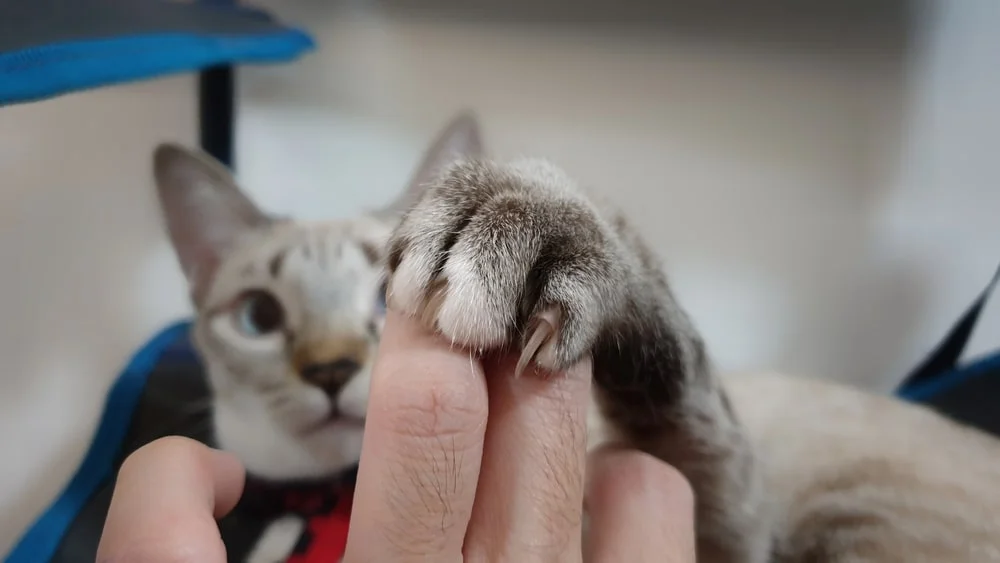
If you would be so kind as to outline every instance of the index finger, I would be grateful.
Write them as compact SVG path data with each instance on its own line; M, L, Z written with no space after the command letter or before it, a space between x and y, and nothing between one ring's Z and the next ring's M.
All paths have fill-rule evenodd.
M226 553L215 519L229 512L239 500L245 477L241 463L233 456L185 438L170 437L159 439L137 450L126 459L119 472L97 554L97 562L140 561L151 563L189 561L212 563L226 562Z
M460 557L477 487L488 409L486 382L481 365L465 349L453 348L439 337L428 332L413 319L389 310L373 373L347 550L343 561L445 561Z

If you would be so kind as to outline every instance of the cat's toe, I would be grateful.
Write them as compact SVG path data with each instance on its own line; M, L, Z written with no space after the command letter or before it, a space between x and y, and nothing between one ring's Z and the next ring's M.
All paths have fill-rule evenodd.
M415 248L405 253L390 277L387 289L387 304L391 307L418 320L428 328L440 334L455 344L478 350L502 348L508 344L517 309L517 288L511 287L507 293L496 283L481 276L479 265L473 254L463 249L461 242L453 247L439 267L428 267L428 253Z
M431 328L435 328L432 322L436 307L427 307L436 292L431 292L431 284L435 281L433 261L426 250L422 252L419 246L409 243L401 238L395 238L389 244L389 276L386 286L386 303L388 307L408 315L426 320Z

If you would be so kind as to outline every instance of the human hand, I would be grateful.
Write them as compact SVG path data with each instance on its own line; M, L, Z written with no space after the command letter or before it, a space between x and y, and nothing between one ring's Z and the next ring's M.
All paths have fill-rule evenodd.
M515 357L481 363L425 331L414 321L390 312L385 327L378 361L373 371L367 420L345 563L432 561L643 562L694 563L693 495L687 481L671 467L640 452L605 450L593 453L587 465L586 413L590 394L590 367L587 361L566 373L542 377L529 373L514 378ZM581 545L584 496L590 513L586 545Z
M424 331L412 321L390 312L372 379L368 417L345 563L431 561L645 562L694 563L693 495L686 481L674 469L642 453L605 449L586 456L586 411L589 401L590 367L585 363L564 374L541 378L530 373L514 379L514 359L480 363ZM215 521L235 506L245 481L242 467L234 457L185 438L164 438L135 451L121 468L98 553L98 562L126 561L222 563L227 557ZM582 540L582 508L585 496L590 518L585 546Z

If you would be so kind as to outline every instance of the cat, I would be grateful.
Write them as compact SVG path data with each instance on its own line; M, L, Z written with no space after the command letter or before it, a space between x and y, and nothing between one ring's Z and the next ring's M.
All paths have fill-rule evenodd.
M193 333L213 390L214 428L219 445L241 457L249 472L276 480L331 476L355 464L359 457L370 372L381 331L385 304L414 316L452 341L475 350L506 348L522 351L519 368L563 369L588 355L592 358L594 385L590 447L612 440L645 451L675 466L689 479L696 494L698 561L702 563L1000 562L1000 440L951 421L923 407L824 381L778 374L720 374L714 370L701 337L673 295L656 256L613 205L587 193L565 172L546 160L495 161L486 156L475 116L467 113L457 117L437 136L400 199L385 208L350 220L307 223L267 216L242 192L226 169L203 154L171 143L159 146L154 155L154 172L168 232L189 285L196 314ZM265 535L252 561L278 561L297 534L294 522L282 521Z

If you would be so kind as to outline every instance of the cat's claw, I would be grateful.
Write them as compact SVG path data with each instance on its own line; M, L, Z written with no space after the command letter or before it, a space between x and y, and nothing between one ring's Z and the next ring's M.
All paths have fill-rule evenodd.
M520 377L529 364L533 363L544 368L553 368L550 356L552 356L551 349L558 337L559 315L555 309L549 309L534 317L528 325L526 333L528 335L514 372L515 377Z
M551 308L543 311L532 318L525 332L528 336L521 350L521 355L514 370L514 377L520 377L531 363L547 371L553 371L560 367L556 359L555 349L559 341L559 330L562 324L560 320L561 316L558 308Z

